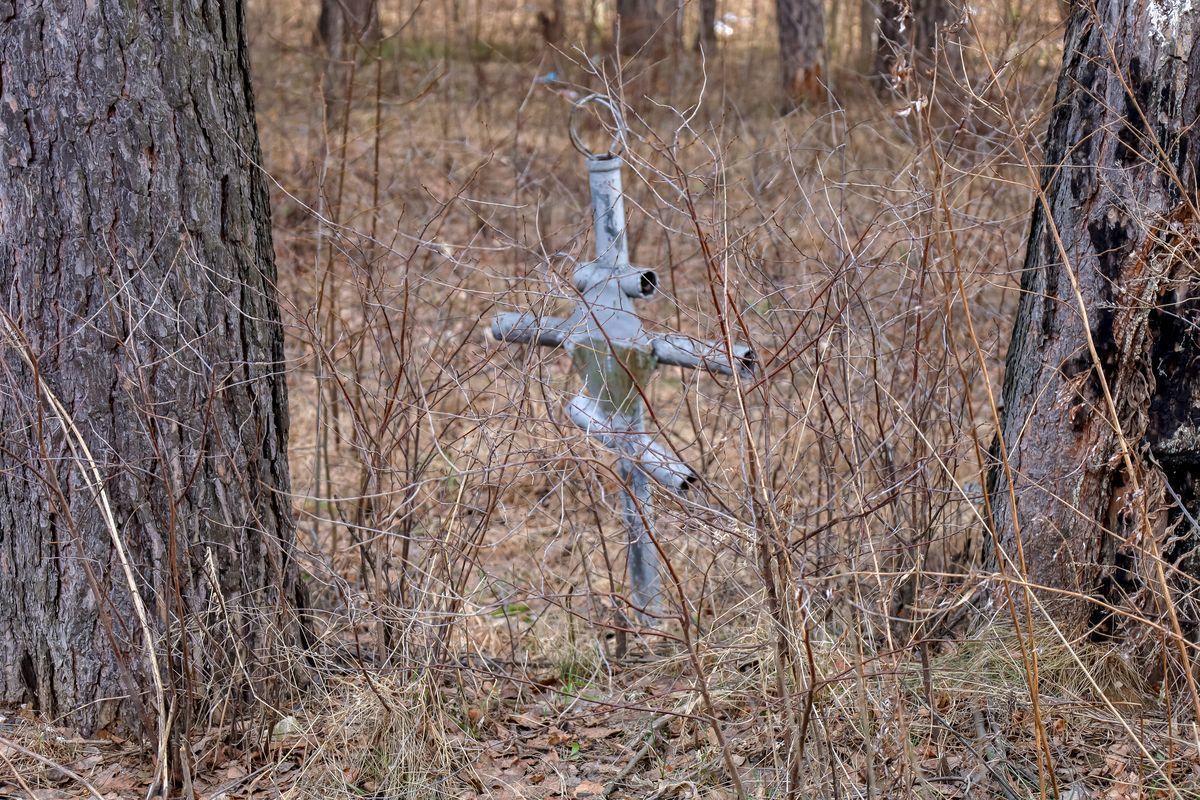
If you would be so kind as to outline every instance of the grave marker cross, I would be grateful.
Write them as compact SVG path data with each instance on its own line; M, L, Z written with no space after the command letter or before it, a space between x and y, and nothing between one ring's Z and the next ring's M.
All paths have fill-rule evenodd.
M660 364L706 369L726 374L752 375L757 363L753 350L743 345L732 346L732 359L724 346L678 334L655 336L646 331L634 310L634 300L651 298L659 288L656 272L629 263L621 173L623 161L615 151L598 156L584 148L572 124L571 140L586 158L594 222L596 259L577 265L572 281L577 294L574 311L567 319L525 313L501 313L492 321L492 335L500 341L564 347L584 382L583 392L566 403L567 416L580 428L618 456L618 473L622 483L622 515L626 528L631 601L647 621L657 611L661 598L658 551L653 536L653 511L648 477L682 495L698 479L696 474L645 430L645 392L652 371ZM620 116L607 98L593 94L576 104L575 111L590 103L600 103L614 115L618 131L613 150L618 150L624 138Z

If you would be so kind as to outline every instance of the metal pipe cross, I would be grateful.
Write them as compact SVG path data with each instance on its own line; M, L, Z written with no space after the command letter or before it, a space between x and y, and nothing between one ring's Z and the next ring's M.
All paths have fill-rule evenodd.
M627 534L627 560L632 604L648 623L658 610L662 599L658 552L653 533L653 512L649 478L682 495L698 479L695 472L645 430L646 411L644 394L652 372L659 364L706 369L726 374L751 375L757 366L754 351L743 345L725 346L678 334L655 336L646 331L634 310L634 300L651 298L659 288L656 272L629 263L621 173L624 161L616 154L597 155L584 150L572 128L572 139L586 156L595 232L596 259L577 265L572 279L577 295L574 311L567 319L525 313L499 313L490 328L497 341L564 347L583 380L583 392L566 403L567 416L580 428L618 456L618 473L622 483L622 515ZM593 95L580 103L596 102ZM602 99L618 120L615 109Z

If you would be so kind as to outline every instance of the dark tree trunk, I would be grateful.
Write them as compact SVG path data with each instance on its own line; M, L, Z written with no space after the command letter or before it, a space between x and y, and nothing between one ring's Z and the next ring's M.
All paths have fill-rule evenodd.
M881 89L894 85L898 81L897 66L907 61L907 31L911 30L912 24L911 11L907 0L880 0L877 33L872 77Z
M1019 536L1030 581L1121 606L1167 621L1164 586L1200 572L1195 551L1200 494L1200 283L1197 273L1196 159L1200 151L1200 57L1187 20L1173 28L1169 16L1156 21L1147 4L1124 0L1077 3L1067 29L1064 60L1048 133L1042 181L1049 208L1035 205L1005 377L1002 434L1012 472L993 467L990 490L995 535L1003 552L1017 562ZM1078 627L1090 622L1108 630L1120 623L1076 598L1047 592L1042 599ZM1194 630L1200 621L1195 600L1174 596L1182 627ZM1010 505L1008 474L1013 475L1017 514ZM1071 280L1073 273L1087 316L1085 320ZM1161 575L1153 561L1160 556L1169 564ZM1117 421L1129 450L1115 431Z
M939 32L955 18L956 10L951 0L912 0L912 31L914 52L922 59L932 62Z
M822 0L776 0L777 23L779 38L783 99L782 109L786 114L803 103L821 96L824 90L822 82L822 60L824 41L824 15Z
M614 37L618 43L620 52L624 55L630 56L639 54L643 55L658 56L665 52L667 43L671 36L672 30L663 10L664 3L674 4L674 0L617 0L617 15L615 23Z
M23 702L88 734L103 728L162 733L160 708L173 707L177 727L217 701L226 717L252 696L273 697L281 646L294 641L295 564L286 449L288 418L268 200L256 131L242 3L176 4L169 11L147 3L0 1L0 303L0 609L0 702ZM165 690L155 689L155 662Z
M700 24L696 40L696 50L702 50L705 55L710 57L715 55L717 50L717 36L716 32L717 10L717 0L699 0Z
M934 66L938 44L938 35L956 16L957 10L951 0L881 0L872 77L880 88L895 86L915 68L926 71Z
M542 37L545 42L552 45L561 45L566 35L566 0L553 0L550 11L542 10L538 12L537 17Z
M345 58L344 48L347 44L356 43L373 44L380 38L381 31L378 4L378 0L322 0L320 15L318 21L318 36L330 52L331 57Z

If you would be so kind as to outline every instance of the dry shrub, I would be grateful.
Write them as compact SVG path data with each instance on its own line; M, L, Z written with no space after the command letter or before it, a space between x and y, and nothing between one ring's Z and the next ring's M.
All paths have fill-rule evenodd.
M60 767L66 765L77 765L84 753L96 751L86 741L76 738L69 738L56 728L33 720L30 715L22 713L14 718L0 714L0 776L12 777L23 788L50 792L70 784L73 778Z

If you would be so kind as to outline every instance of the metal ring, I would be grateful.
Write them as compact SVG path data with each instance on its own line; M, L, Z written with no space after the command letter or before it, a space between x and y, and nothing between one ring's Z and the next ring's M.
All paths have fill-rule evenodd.
M616 106L608 96L594 93L584 97L573 104L568 121L568 131L571 142L576 150L588 158L610 158L620 154L626 147L626 128L623 118ZM613 117L615 128L612 143L608 152L602 155L590 151L583 143L576 128L578 112L590 104L597 104L606 108Z

